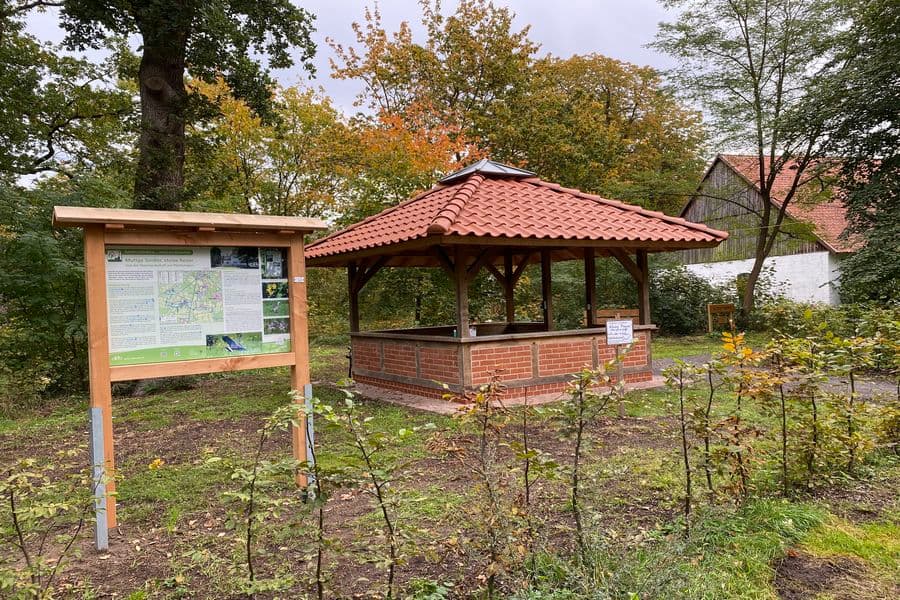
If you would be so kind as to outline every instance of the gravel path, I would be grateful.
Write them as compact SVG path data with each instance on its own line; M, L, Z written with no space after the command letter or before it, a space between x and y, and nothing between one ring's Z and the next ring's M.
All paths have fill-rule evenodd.
M856 385L858 393L864 397L871 397L875 395L881 395L895 397L897 393L897 386L896 382L886 378L874 376L861 376L856 378ZM663 358L653 360L653 369L654 375L660 375L664 369L675 363L673 358ZM847 377L831 377L829 383L835 392L848 390L849 384ZM690 364L702 364L710 361L711 355L707 353L682 357L682 360Z

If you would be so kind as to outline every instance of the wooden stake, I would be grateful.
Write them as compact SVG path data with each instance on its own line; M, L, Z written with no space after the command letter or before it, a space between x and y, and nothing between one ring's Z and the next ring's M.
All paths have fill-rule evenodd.
M304 409L306 396L310 393L310 385L308 337L308 317L306 275L303 251L303 234L294 234L291 239L288 257L289 295L290 311L291 346L295 356L294 364L291 368L291 386L296 395L295 400L298 407L298 425L292 428L293 455L298 462L305 463L308 459L308 425L306 413ZM306 488L310 482L306 470L298 470L295 481L299 487Z
M106 490L106 521L108 529L114 529L117 525L115 492L116 488L112 413L112 405L109 354L109 338L107 308L106 262L103 224L84 227L84 258L85 266L86 300L90 398L90 407L99 409L102 414L102 420Z
M621 383L624 387L624 373L623 360L620 351L620 345L616 343L615 348L617 367L617 384ZM617 405L617 413L619 418L623 418L625 415L625 410L624 401L620 395Z

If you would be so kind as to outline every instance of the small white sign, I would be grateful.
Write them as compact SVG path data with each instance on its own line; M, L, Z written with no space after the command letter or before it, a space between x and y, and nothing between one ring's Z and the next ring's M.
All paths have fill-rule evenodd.
M294 277L293 280L294 283L304 283L305 279L304 277L300 276L296 277Z
M606 321L606 329L607 345L631 344L633 341L633 321L630 319L625 319L621 320L610 320Z

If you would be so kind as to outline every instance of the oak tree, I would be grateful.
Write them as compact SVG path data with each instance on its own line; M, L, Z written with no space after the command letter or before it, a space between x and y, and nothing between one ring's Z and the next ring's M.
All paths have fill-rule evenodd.
M51 2L27 2L4 0L0 3L0 128L0 181L15 182L19 177L61 173L72 176L83 168L89 168L102 159L103 150L114 144L130 142L128 132L119 124L130 116L132 103L127 89L118 85L113 60L98 64L60 53L53 45L41 42L26 30L26 18L34 11L55 4Z
M134 205L139 208L176 209L183 200L185 136L185 125L190 113L190 98L185 85L186 68L193 77L211 82L221 73L237 97L244 98L259 114L265 114L270 106L271 69L291 66L295 60L290 48L299 48L298 60L309 69L315 46L310 38L313 16L287 0L185 0L151 0L140 2L117 0L65 0L62 4L61 23L67 31L66 45L75 49L97 47L113 36L139 35L141 39L141 57L138 77L140 90L141 116L138 163L134 187Z
M677 211L684 197L690 192L702 170L702 151L706 136L699 112L685 107L665 85L659 71L596 54L573 56L567 59L548 57L535 62L526 85L510 105L510 117L499 124L493 140L494 156L508 162L522 162L545 178L570 187L636 202L658 210Z

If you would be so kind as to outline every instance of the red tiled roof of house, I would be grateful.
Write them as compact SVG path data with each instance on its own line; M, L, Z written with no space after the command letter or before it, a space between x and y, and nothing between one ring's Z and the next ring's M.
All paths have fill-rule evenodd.
M831 198L824 201L819 200L805 201L802 195L795 195L786 209L787 215L793 219L813 225L815 234L826 247L835 252L850 252L859 248L862 243L858 240L844 240L841 235L848 225L845 207L835 192ZM717 156L732 168L757 190L759 190L759 162L757 156L721 154ZM776 176L772 189L771 196L774 204L780 207L791 187L796 173L795 161L789 161ZM805 180L800 185L813 185ZM768 171L768 159L765 166Z
M434 238L437 244L443 236L569 241L580 240L639 243L646 242L646 249L716 245L727 238L727 233L679 218L546 182L525 172L518 174L500 174L488 168L471 171L463 177L448 176L446 184L441 184L413 198L310 244L306 252L307 258L314 259L392 245L423 238Z

